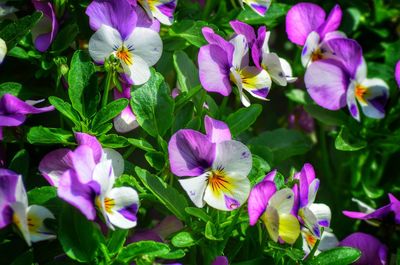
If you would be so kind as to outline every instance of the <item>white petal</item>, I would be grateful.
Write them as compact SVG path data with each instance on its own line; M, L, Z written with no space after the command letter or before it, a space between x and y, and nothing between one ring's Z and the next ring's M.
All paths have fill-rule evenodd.
M307 227L310 231L315 237L320 238L321 234L320 226L319 226L317 217L316 216L311 210L310 208L306 207L299 209L299 215L303 221L306 228Z
M287 85L286 76L281 65L279 58L275 53L269 53L267 54L263 54L262 65L264 69L268 72L274 82L281 86L285 86Z
M362 57L362 61L360 65L358 67L356 71L356 79L359 83L360 82L364 81L367 77L367 67L366 62L364 58L365 57Z
M147 82L149 79L151 75L149 67L145 61L140 57L133 54L132 57L132 61L133 61L132 65L128 65L123 62L122 63L123 68L125 73L129 76L134 85L141 85Z
M293 207L294 201L294 194L292 190L288 188L284 188L284 189L278 191L270 198L269 205L270 206L274 208L278 211L279 215L283 214L290 213Z
M118 31L117 31L111 27L104 25L102 25L98 31L96 31L89 41L89 52L93 60L98 63L102 63L115 51L122 45L122 40L120 35Z
M25 209L28 207L28 200L26 191L24 185L22 177L22 175L18 175L18 179L15 190L15 196L16 202L21 203Z
M133 60L135 63L135 58L139 57L146 63L148 67L155 65L160 58L162 54L163 49L163 45L161 39L159 35L156 31L146 28L140 27L136 27L130 36L124 41L124 45L131 48L131 52L134 56Z
M114 201L115 205L107 212L107 216L110 222L117 227L124 229L129 229L137 225L137 219L136 214L139 207L139 198L137 192L133 188L127 187L118 187L120 188L115 188L111 190L111 192L106 196Z
M352 117L358 121L360 121L360 114L356 99L355 94L355 88L356 84L355 81L352 81L349 86L346 93L346 99L348 108L350 113Z
M361 107L364 114L369 117L377 119L381 119L385 116L384 107L385 101L389 96L389 88L387 84L382 79L376 78L371 79L365 79L361 84L368 89L366 95L365 93L365 98L368 104L363 104L360 102ZM376 106L371 102L375 99L380 97L384 99L378 103L379 107Z
M124 171L124 160L121 154L113 149L108 148L104 148L101 160L110 160L111 162L115 178L116 177L118 177L122 175Z
M317 192L319 187L319 183L320 183L319 179L315 179L309 184L308 197L308 201L307 206L311 205L315 200Z
M247 91L254 97L258 98L262 100L267 100L267 96L269 92L272 82L268 72L263 69L261 70L255 67L250 66L242 69L240 73L242 84L243 89Z
M318 249L322 251L325 251L334 248L338 246L339 242L335 235L332 233L325 231L324 231L322 235L321 240L318 246Z
M236 85L237 86L240 99L240 100L245 107L249 107L251 104L247 96L244 94L243 89L242 81L239 73L232 67L230 71L231 71L231 76L232 76L234 80L233 80Z
M301 57L301 61L303 66L306 67L311 63L311 59L313 52L319 48L319 43L320 39L319 34L314 31L308 35L308 36L305 44L302 51Z
M352 201L356 203L357 204L360 211L364 213L368 213L367 214L371 213L375 211L376 210L365 203L357 199L353 198L352 197Z
M4 40L0 38L0 65L3 62L4 58L7 53L7 48L6 44Z
M313 213L316 217L320 226L328 227L330 226L331 216L331 211L329 207L325 204L321 204L317 203L319 204L312 204L309 208Z
M153 20L153 15L151 11L151 9L149 5L148 0L141 0L137 1L139 2L145 11L146 13L149 17L149 18Z
M184 179L179 179L179 182L188 195L189 197L196 206L197 207L202 208L205 204L204 200L203 199L205 190L207 186L207 179L208 173L204 173L203 175L195 177Z
M132 111L128 109L129 110L124 110L116 117L114 119L113 124L114 122L114 127L116 131L122 133L126 133L131 131L137 128L139 125L135 116L132 112Z
M279 58L281 65L281 66L286 77L286 79L288 83L292 83L296 81L297 81L297 77L293 77L293 74L292 69L288 61L282 58Z
M222 168L226 174L233 177L236 176L239 178L245 178L250 171L252 167L252 156L250 151L246 146L240 142L233 140L221 142L216 145L216 156L211 169L218 169Z
M269 31L268 30L265 34L264 42L263 43L262 47L262 51L263 55L265 53L270 53L269 47L268 44L271 32Z
M276 209L273 207L267 207L267 208L263 216L261 217L264 222L265 225L269 234L269 235L273 241L277 242L279 237L279 215L277 209Z
M152 13L155 18L163 24L166 25L172 25L173 21L173 16L171 17L168 16L161 11L158 6L160 6L167 3L172 2L171 0L158 0L149 4L152 5ZM174 1L176 2L178 0Z
M101 196L104 196L110 191L114 184L115 180L115 178L112 166L111 160L104 160L94 166L93 175L93 180L99 183L101 190Z
M31 242L35 242L52 239L56 238L54 231L52 231L45 226L44 221L46 219L55 219L55 216L46 208L42 206L36 205L31 205L27 210L27 215L29 227L30 237Z
M234 47L233 62L232 61L233 66L237 69L240 69L247 65L248 61L248 50L249 52L248 44L244 35L239 34L229 41L232 43Z
M27 220L27 207L28 206L23 203L17 201L11 205L11 207L13 211L13 221L16 226L17 226L26 242L30 247L31 245L31 241Z

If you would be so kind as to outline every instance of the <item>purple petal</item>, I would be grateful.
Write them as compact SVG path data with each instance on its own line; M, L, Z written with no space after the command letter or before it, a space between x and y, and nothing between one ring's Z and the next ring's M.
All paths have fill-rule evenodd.
M318 29L317 31L321 37L323 39L325 35L329 32L331 32L336 31L339 27L341 22L342 16L342 11L339 5L335 5L335 6L331 11L326 20Z
M84 133L77 132L75 135L76 140L79 146L83 145L87 146L92 149L92 152L95 163L96 163L100 162L103 152L102 146L95 136L94 136Z
M232 140L232 137L229 128L226 123L223 122L212 118L207 115L206 114L204 121L206 133L209 138L211 142L216 143L222 142L223 141Z
M26 116L22 114L6 114L4 115L0 114L0 126L8 127L17 126L18 126L24 123L26 119Z
M94 203L95 199L96 193L92 186L87 183L82 183L79 178L75 170L67 170L63 175L59 183L58 192L58 196L81 211L81 212L86 218L90 220L94 220L96 216L96 211Z
M218 46L224 50L226 52L228 59L229 62L232 62L232 58L234 50L234 45L224 39L220 36L214 33L213 29L206 27L205 26L202 30L202 33L206 40L207 40L209 44L213 44Z
M229 265L229 261L228 261L227 257L223 256L220 256L216 257L214 261L213 260L212 265Z
M241 203L234 198L226 195L227 194L224 194L224 198L226 207L227 209L231 210L238 209L236 208L240 207Z
M52 186L58 186L59 180L65 171L73 167L72 161L70 156L71 150L63 148L65 149L58 149L47 154L41 161L38 168L41 173Z
M231 65L226 52L220 47L216 45L207 45L202 47L201 47L198 55L199 71L200 79L201 83L205 90L209 92L216 92L224 96L228 96L231 92L232 88L230 82L229 72Z
M231 21L230 24L236 34L240 34L245 36L246 40L250 46L252 45L256 38L255 32L252 26L238 20L234 20L236 21Z
M249 219L250 225L255 225L260 217L265 211L268 204L270 198L276 191L276 186L274 182L268 181L262 181L253 187L250 193L248 200L248 209Z
M255 65L258 69L262 69L261 65L262 57L263 54L262 47L265 41L266 33L266 28L267 27L263 26L258 29L258 35L251 48L251 53L253 61Z
M264 181L262 182L266 181L274 182L275 177L277 173L277 170L275 169L273 170L266 174L266 175L263 179L262 181Z
M360 250L362 254L359 260L358 260L353 264L364 265L384 265L388 264L388 251L387 247L374 237L368 234L357 232L350 235L340 242L338 246L344 246L356 248Z
M73 168L76 172L80 182L85 183L89 183L93 178L93 171L96 165L93 154L93 149L90 147L86 145L81 145L76 149L72 152L67 155L69 155L73 165Z
M307 69L305 76L305 84L308 92L315 102L319 105L330 110L337 110L345 106L346 106L346 89L347 91L349 81L345 71L333 60L320 60L311 64Z
M398 61L396 65L395 73L395 77L398 85L400 89L400 61Z
M123 39L126 39L133 31L136 25L137 21L137 16L134 8L125 0L95 0L86 8L86 13L89 17L89 23L91 28L96 31L104 24L112 27L118 31Z
M325 43L333 53L333 58L339 61L344 67L347 71L350 76L354 78L356 74L357 70L362 63L363 60L362 55L362 48L355 40L342 38L335 38L325 42Z
M294 43L303 46L306 40L309 33L318 29L324 22L326 16L325 12L322 8L317 5L310 3L300 3L293 6L288 12L286 18L286 31L288 35L289 40Z
M48 22L50 24L50 32L44 34L40 34L34 39L35 46L39 51L44 52L49 48L51 44L54 40L57 33L59 27L54 8L51 3L47 1L33 0L33 4L36 10L43 12L46 18L42 18L43 23L39 23L36 27L46 27ZM42 33L43 29L33 29L33 31L37 30L37 31Z
M346 216L350 218L357 219L365 219L365 218L368 214L360 212L348 211L343 211L342 213Z
M207 136L193 130L186 129L180 130L172 136L168 146L168 148L170 163L172 173L178 176L199 176L204 173L206 169L210 168L214 160L216 149L215 144L210 141Z
M118 212L122 214L125 218L131 221L137 221L137 216L138 206L135 202L135 204L133 204L118 210Z
M6 226L12 222L12 211L10 205L16 201L16 189L18 181L21 176L13 171L6 169L0 169L0 229Z
M29 104L10 94L4 94L2 98L0 100L0 113L4 115L5 114L21 114L25 115L30 114L37 114L54 110L54 107L52 106L40 108L37 108Z
M136 5L135 9L137 16L137 22L136 26L138 27L142 27L149 28L157 32L161 31L160 30L160 23L158 20L149 18L149 17L139 5ZM129 0L127 1L131 1L133 0Z
M311 183L315 178L315 171L313 166L309 163L305 163L301 171L301 174L305 175L308 183Z

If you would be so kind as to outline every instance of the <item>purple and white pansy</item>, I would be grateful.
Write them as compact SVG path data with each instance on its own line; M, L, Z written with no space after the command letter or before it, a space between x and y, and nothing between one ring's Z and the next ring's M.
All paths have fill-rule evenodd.
M318 5L311 3L298 3L289 10L286 17L286 31L290 41L301 46L304 46L302 51L301 58L302 64L306 67L312 62L325 58L327 54L328 50L324 43L329 39L342 38L346 38L344 33L337 31L340 25L342 17L342 11L339 5L336 5L331 11L327 18L325 11Z
M96 31L89 41L89 52L91 56L96 63L103 64L111 55L119 60L123 72L129 83L136 85L144 84L150 77L150 67L157 63L161 56L162 52L162 41L157 31L139 25L137 15L133 6L125 0L109 0L105 1L95 0L87 7L86 13L89 17L90 27Z
M38 108L33 106L38 103L45 101L44 100L31 101L33 100L23 101L16 97L10 94L4 94L0 99L0 140L4 139L3 138L3 130L2 132L3 127L14 127L19 126L25 122L27 115L32 114L37 114L46 112L54 110L53 106Z
M22 180L22 176L10 170L0 168L0 229L12 224L16 225L25 240L30 247L33 242L37 242L56 238L55 233L45 226L44 221L46 219L55 219L54 215L45 207L37 205L28 206L27 194Z
M310 230L313 235L319 239L321 238L321 227L329 228L330 224L331 216L331 210L327 205L318 203L314 203L319 186L320 181L315 176L315 172L313 166L307 163L303 166L302 170L294 175L294 179L299 181L299 184L294 185L293 190L295 197L295 205L293 209L293 213L297 214L300 220L304 226Z
M179 182L190 198L197 207L203 207L206 203L212 207L220 210L231 211L241 206L247 199L250 189L250 183L247 177L252 167L252 156L248 148L243 144L237 141L231 139L231 134L228 126L224 123L206 116L205 123L206 135L190 129L182 129L175 133L170 139L168 147L171 171L179 177Z
M362 51L361 47L356 41L349 39L337 39L326 40L325 45L331 50L328 59L319 60L310 65L307 70L305 76L305 83L309 94L318 105L330 110L337 110L347 105L353 118L360 121L359 105L366 116L372 118L379 119L385 117L385 106L389 96L389 90L388 86L382 79L376 78L368 79L366 63L362 55Z
M176 8L177 2L177 0L130 0L132 2L136 4L135 2L137 1L142 7L145 11L149 18L153 20L156 19L161 23L165 25L172 25L174 18L174 13Z
M66 149L61 149L51 152L44 157L40 163L39 169L43 176L48 180L50 184L58 188L58 196L78 209L90 220L95 220L96 216L96 208L101 212L108 227L114 230L114 226L125 229L131 228L136 226L137 219L136 215L139 207L139 201L137 192L133 189L129 187L123 187L113 188L116 177L120 176L123 172L124 168L124 161L121 155L116 151L112 149L103 149L95 137L89 135L84 133L76 133L75 136L79 146L73 151Z
M252 26L249 25L240 21L236 20L237 21L231 21L230 24L236 34L240 34L245 36L248 43L251 48L251 57L256 67L261 70L263 69L267 71L273 81L277 84L281 86L285 86L289 83L295 82L298 78L293 77L292 70L290 65L285 59L281 58L275 53L270 52L269 46L268 44L270 36L270 31L266 31L266 27L264 25L258 29L257 36Z
M45 0L31 0L36 10L43 12L43 17L39 22L32 30L32 36L34 44L37 50L41 52L47 51L54 40L58 32L59 24L57 20L56 13L55 9L51 1Z
M271 4L271 0L239 0L239 2L243 9L243 4L247 4L252 10L261 16L265 16L266 12L267 12L269 7Z
M278 240L291 244L295 243L300 234L300 225L296 217L292 213L295 200L294 194L292 190L288 188L278 190L273 180L277 172L278 171L274 170L266 175L264 179L253 187L250 193L248 201L248 212L250 225L255 225L260 218L265 225L272 241L278 242Z
M205 38L209 44L201 47L198 56L200 81L205 90L218 93L224 96L228 96L232 91L232 83L237 86L241 102L246 107L250 105L250 101L243 91L244 90L255 97L265 101L271 86L271 78L267 72L254 66L249 66L249 45L245 35L239 34L235 36L229 41L227 41L217 34L210 28L204 27L202 31Z

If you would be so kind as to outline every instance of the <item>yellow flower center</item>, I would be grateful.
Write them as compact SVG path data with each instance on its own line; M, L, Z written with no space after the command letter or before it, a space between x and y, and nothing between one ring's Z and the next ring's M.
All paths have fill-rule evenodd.
M104 207L106 212L108 213L112 213L112 210L115 205L115 200L111 198L106 197L104 200ZM100 197L96 197L95 203L98 208L101 209L102 207L102 205Z
M365 99L365 95L366 96L368 92L368 88L363 86L359 84L357 84L355 88L355 95L357 99L361 102L365 104L367 103Z
M311 61L313 62L323 59L323 54L322 52L319 48L314 51L313 52L311 56Z
M119 47L116 53L116 57L123 61L124 63L128 65L132 65L133 64L132 55L128 48L126 46L122 45L123 46Z
M217 195L221 192L228 192L233 189L232 188L232 182L223 170L219 169L211 171L211 172L208 179L208 182L214 194Z

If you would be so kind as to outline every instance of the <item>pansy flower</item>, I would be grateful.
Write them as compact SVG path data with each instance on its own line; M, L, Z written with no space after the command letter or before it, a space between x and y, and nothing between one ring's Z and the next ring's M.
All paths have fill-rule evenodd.
M1 37L0 40L0 64L2 63L7 53L7 46L5 42Z
M139 126L136 117L131 108L130 104L128 104L128 105L119 115L114 118L114 127L116 131L122 133L126 133L133 130ZM123 82L121 82L122 87L122 91L121 92L116 89L114 89L114 98L117 99L121 98L125 98L130 100L131 96L131 86Z
M395 72L395 78L400 89L400 61L398 61L396 65ZM0 61L1 63L1 58Z
M125 0L109 0L105 1L95 0L87 7L86 13L89 17L90 27L97 32L89 40L89 52L91 56L96 63L103 64L108 57L113 56L120 62L124 75L131 84L140 85L148 81L150 77L150 67L157 63L162 53L162 42L158 33L151 29L138 26L137 16L134 8Z
M233 28L236 34L240 34L245 36L248 43L251 48L251 56L254 63L257 68L261 70L263 69L267 71L270 76L275 83L282 86L286 86L288 82L289 83L295 82L298 79L292 76L292 70L290 65L285 59L281 58L275 53L271 53L269 47L268 43L270 35L270 31L266 31L266 27L261 27L258 29L257 36L252 26L246 24L240 21L236 20L230 22L231 27Z
M237 86L241 101L244 106L250 106L250 101L242 90L245 90L255 97L265 101L271 86L271 79L269 75L265 70L252 66L248 66L249 62L249 45L244 35L240 34L236 36L229 41L224 40L221 36L215 34L212 28L204 27L202 31L205 38L209 44L201 47L198 56L200 81L205 90L209 92L216 92L224 96L229 96L232 90L232 83Z
M317 247L315 254L316 255L324 251L337 247L339 242L335 235L333 233L326 231L324 231L320 239L320 241ZM305 258L309 254L314 247L318 240L318 238L311 233L310 230L306 229L307 228L303 228L301 229L301 233L303 240L303 245L302 245L304 253L305 253Z
M264 17L271 3L271 0L239 0L240 5L241 3L242 9L244 3L248 5L254 11L258 14Z
M59 26L56 16L56 13L53 5L51 1L43 0L31 0L36 10L43 12L43 17L39 22L32 30L32 35L35 47L41 52L45 52L50 46L54 40L58 32Z
M140 4L145 11L149 18L152 20L155 18L163 24L166 25L172 25L174 18L174 12L176 8L177 2L177 0L128 0L135 5L137 5L137 1Z
M294 179L299 181L299 184L294 185L293 190L295 197L295 205L293 209L293 212L298 214L300 220L306 228L308 228L315 237L321 238L321 227L327 228L330 226L331 214L330 208L324 204L314 203L319 186L320 181L315 176L315 172L313 166L310 164L306 163L303 167L301 171L295 174Z
M130 187L123 187L113 188L116 178L122 174L124 169L124 161L121 155L116 151L112 149L103 149L95 137L82 133L76 133L75 136L79 145L74 151L67 149L58 149L46 155L40 163L39 169L43 176L48 180L50 184L58 188L58 196L78 209L85 215L87 219L92 220L96 219L96 208L101 212L107 225L113 230L114 226L125 229L135 227L137 220L136 214L139 206L138 193Z
M396 197L389 193L388 195L390 203L378 209L374 209L370 207L364 203L353 199L359 206L362 212L347 211L343 211L344 215L351 218L356 219L364 220L373 224L378 224L383 221L387 221L392 222L399 225L400 223L400 201Z
M389 252L387 246L382 243L376 238L366 233L357 232L350 235L344 239L339 243L339 246L346 247L358 248L361 252L361 257L355 262L352 264L359 265L387 265L389 261Z
M300 225L296 217L291 213L295 202L294 199L294 194L292 190L288 188L277 190L275 183L270 179L274 179L277 170L275 170L266 175L262 182L259 183L254 186L250 193L248 201L248 212L250 225L255 225L260 218L263 221L272 240L276 242L280 239L280 240L290 244L294 244L300 234Z
M247 199L250 189L250 183L247 177L252 167L252 157L248 148L243 144L237 141L231 139L231 134L226 124L222 122L206 116L205 121L206 135L190 129L181 129L172 136L168 146L171 172L179 177L179 182L190 198L197 207L203 207L206 203L212 207L220 210L231 211L241 206Z
M22 181L22 176L8 169L0 169L0 229L5 227L10 224L15 224L18 229L29 246L34 242L52 239L56 238L56 234L44 225L44 219L55 219L54 215L45 207L37 205L28 206L27 194Z
M345 35L341 32L336 31L340 25L342 17L342 11L339 5L334 6L327 18L325 11L319 6L315 4L302 2L295 5L288 11L286 18L286 30L289 40L294 43L299 45L304 46L301 55L301 59L303 66L307 66L312 62L325 58L328 51L326 46L324 45L326 40L337 38L345 38Z
M12 127L19 126L25 122L27 115L32 114L37 114L46 112L54 110L54 106L50 106L41 108L37 108L32 105L34 105L43 101L44 100L32 101L23 101L16 97L10 94L4 94L0 100L0 141L3 137L2 130L3 127Z
M310 65L305 74L305 84L310 95L316 103L324 108L331 110L337 110L347 105L353 118L360 121L359 105L366 116L377 119L383 118L385 114L384 108L388 99L389 93L389 89L386 83L381 79L377 78L367 79L367 67L362 55L362 50L360 46L356 41L349 39L333 39L326 42L326 45L334 52L330 55L330 59L320 60Z

